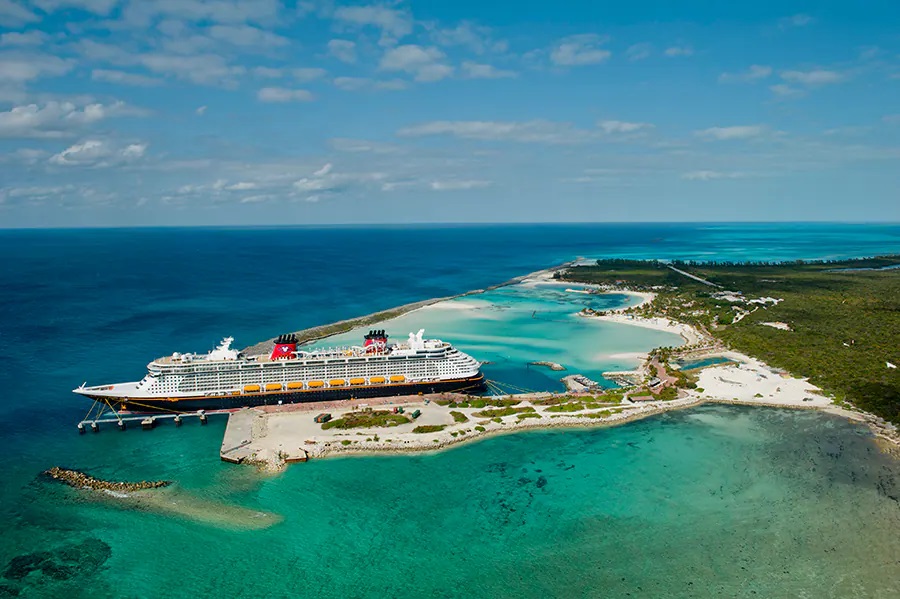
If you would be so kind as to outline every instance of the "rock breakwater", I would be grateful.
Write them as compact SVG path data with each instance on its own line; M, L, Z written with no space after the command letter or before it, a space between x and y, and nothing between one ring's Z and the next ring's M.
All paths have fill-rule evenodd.
M165 487L170 485L172 481L156 481L124 482L106 481L92 477L82 472L56 467L52 467L42 474L75 488L85 488L97 491L110 491L124 493Z

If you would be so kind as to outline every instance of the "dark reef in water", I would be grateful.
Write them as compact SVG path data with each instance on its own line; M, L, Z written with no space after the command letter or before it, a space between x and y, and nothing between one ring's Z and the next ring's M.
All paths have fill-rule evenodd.
M3 572L3 576L7 581L18 582L35 574L46 580L64 581L81 576L90 576L105 564L112 554L111 547L100 539L90 538L82 542L64 545L52 551L40 551L17 556L10 560ZM0 584L0 597L10 597L19 595L19 589L9 584Z
M87 488L93 490L105 490L117 492L128 492L165 487L171 484L171 481L143 481L135 483L127 482L114 482L97 479L79 471L53 467L42 474L76 488Z

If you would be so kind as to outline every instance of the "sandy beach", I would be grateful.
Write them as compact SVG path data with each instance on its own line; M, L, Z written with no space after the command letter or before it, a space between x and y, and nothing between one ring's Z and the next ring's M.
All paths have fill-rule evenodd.
M693 327L661 317L649 318L638 317L630 314L616 313L608 313L603 315L593 316L585 316L586 319L617 323L675 333L680 335L685 341L685 345L695 345L709 340L699 331Z

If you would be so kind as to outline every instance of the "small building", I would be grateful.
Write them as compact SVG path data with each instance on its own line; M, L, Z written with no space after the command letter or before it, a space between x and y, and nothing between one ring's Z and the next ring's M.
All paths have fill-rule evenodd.
M316 416L315 415L314 421L317 423L325 423L331 420L333 416L329 413L321 413Z

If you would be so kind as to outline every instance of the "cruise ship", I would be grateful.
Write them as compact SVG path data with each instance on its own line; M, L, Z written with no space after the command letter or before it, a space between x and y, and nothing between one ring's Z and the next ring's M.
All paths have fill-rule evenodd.
M119 412L184 412L343 399L445 392L475 393L484 389L485 383L478 361L441 340L423 338L424 329L412 334L403 343L389 343L385 330L374 330L365 335L362 345L305 350L298 349L295 335L282 335L275 340L270 355L247 355L232 348L233 338L227 337L213 350L205 354L177 353L152 361L144 378L139 381L77 388L74 392L102 403Z

